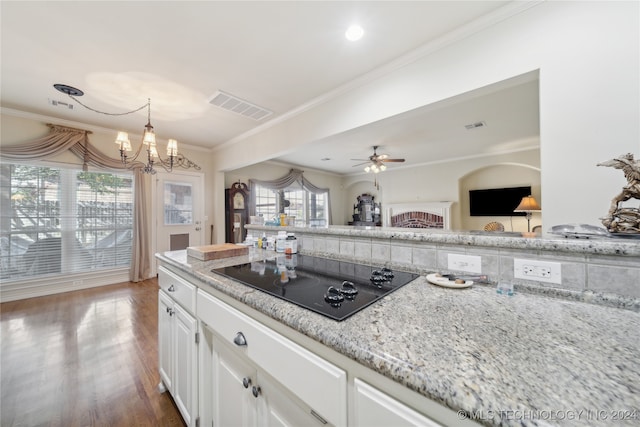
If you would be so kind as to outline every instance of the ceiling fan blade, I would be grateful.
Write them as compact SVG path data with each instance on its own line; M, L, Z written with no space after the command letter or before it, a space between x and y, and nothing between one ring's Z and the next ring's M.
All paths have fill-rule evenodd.
M370 159L352 159L354 158L350 159L352 161L370 161Z
M370 164L372 162L368 161L364 161L366 162L356 164L351 167L356 167L361 166L366 164Z
M405 162L405 159L390 159L386 158L388 159L380 159L380 161L385 162Z

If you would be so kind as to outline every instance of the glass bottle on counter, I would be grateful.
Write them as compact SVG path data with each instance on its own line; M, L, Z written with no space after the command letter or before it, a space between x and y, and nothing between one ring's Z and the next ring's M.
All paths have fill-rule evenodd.
M287 235L286 231L279 231L277 236L276 239L276 252L280 253L284 253L285 251L285 240L286 242Z
M287 233L287 236L285 242L285 251L284 249L285 254L296 254L297 252L297 238L296 238L294 233Z

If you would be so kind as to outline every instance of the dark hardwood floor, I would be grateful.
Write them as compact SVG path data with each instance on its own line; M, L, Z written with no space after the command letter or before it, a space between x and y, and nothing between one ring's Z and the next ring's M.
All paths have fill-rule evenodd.
M157 280L153 279L138 283L126 283L0 304L1 342L0 369L1 400L0 405L0 426L7 427L63 426L185 426L168 392L160 393L157 388L159 382L157 340L158 335L157 322Z

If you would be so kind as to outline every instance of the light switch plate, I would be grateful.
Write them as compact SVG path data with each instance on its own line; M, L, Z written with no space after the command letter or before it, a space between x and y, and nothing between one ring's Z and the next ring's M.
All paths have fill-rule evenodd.
M451 270L468 272L473 273L481 273L481 256L470 255L452 254L448 254L448 269Z

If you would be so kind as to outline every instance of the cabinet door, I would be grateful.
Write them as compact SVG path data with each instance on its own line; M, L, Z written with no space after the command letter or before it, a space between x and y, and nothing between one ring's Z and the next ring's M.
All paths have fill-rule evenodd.
M181 413L186 424L190 426L197 415L197 347L195 342L197 329L197 323L195 319L178 304L174 304L173 326L174 358L174 371L172 389L172 395L177 406Z
M327 425L327 421L314 414L310 408L300 402L280 385L271 379L259 373L257 382L260 386L261 392L258 398L258 418L260 427L272 427L323 426Z
M404 426L437 427L441 425L426 417L379 390L356 378L354 381L354 427L374 427L378 426L382 427L393 426L399 427Z
M213 414L214 426L243 427L257 427L257 398L253 396L252 389L256 385L256 370L236 352L232 350L214 335L213 352L213 391L212 396L214 408Z
M172 342L173 338L171 330L171 313L173 309L173 301L160 289L158 301L158 334L159 368L161 380L168 391L172 391L172 379L173 375L172 368L173 359L172 352Z

